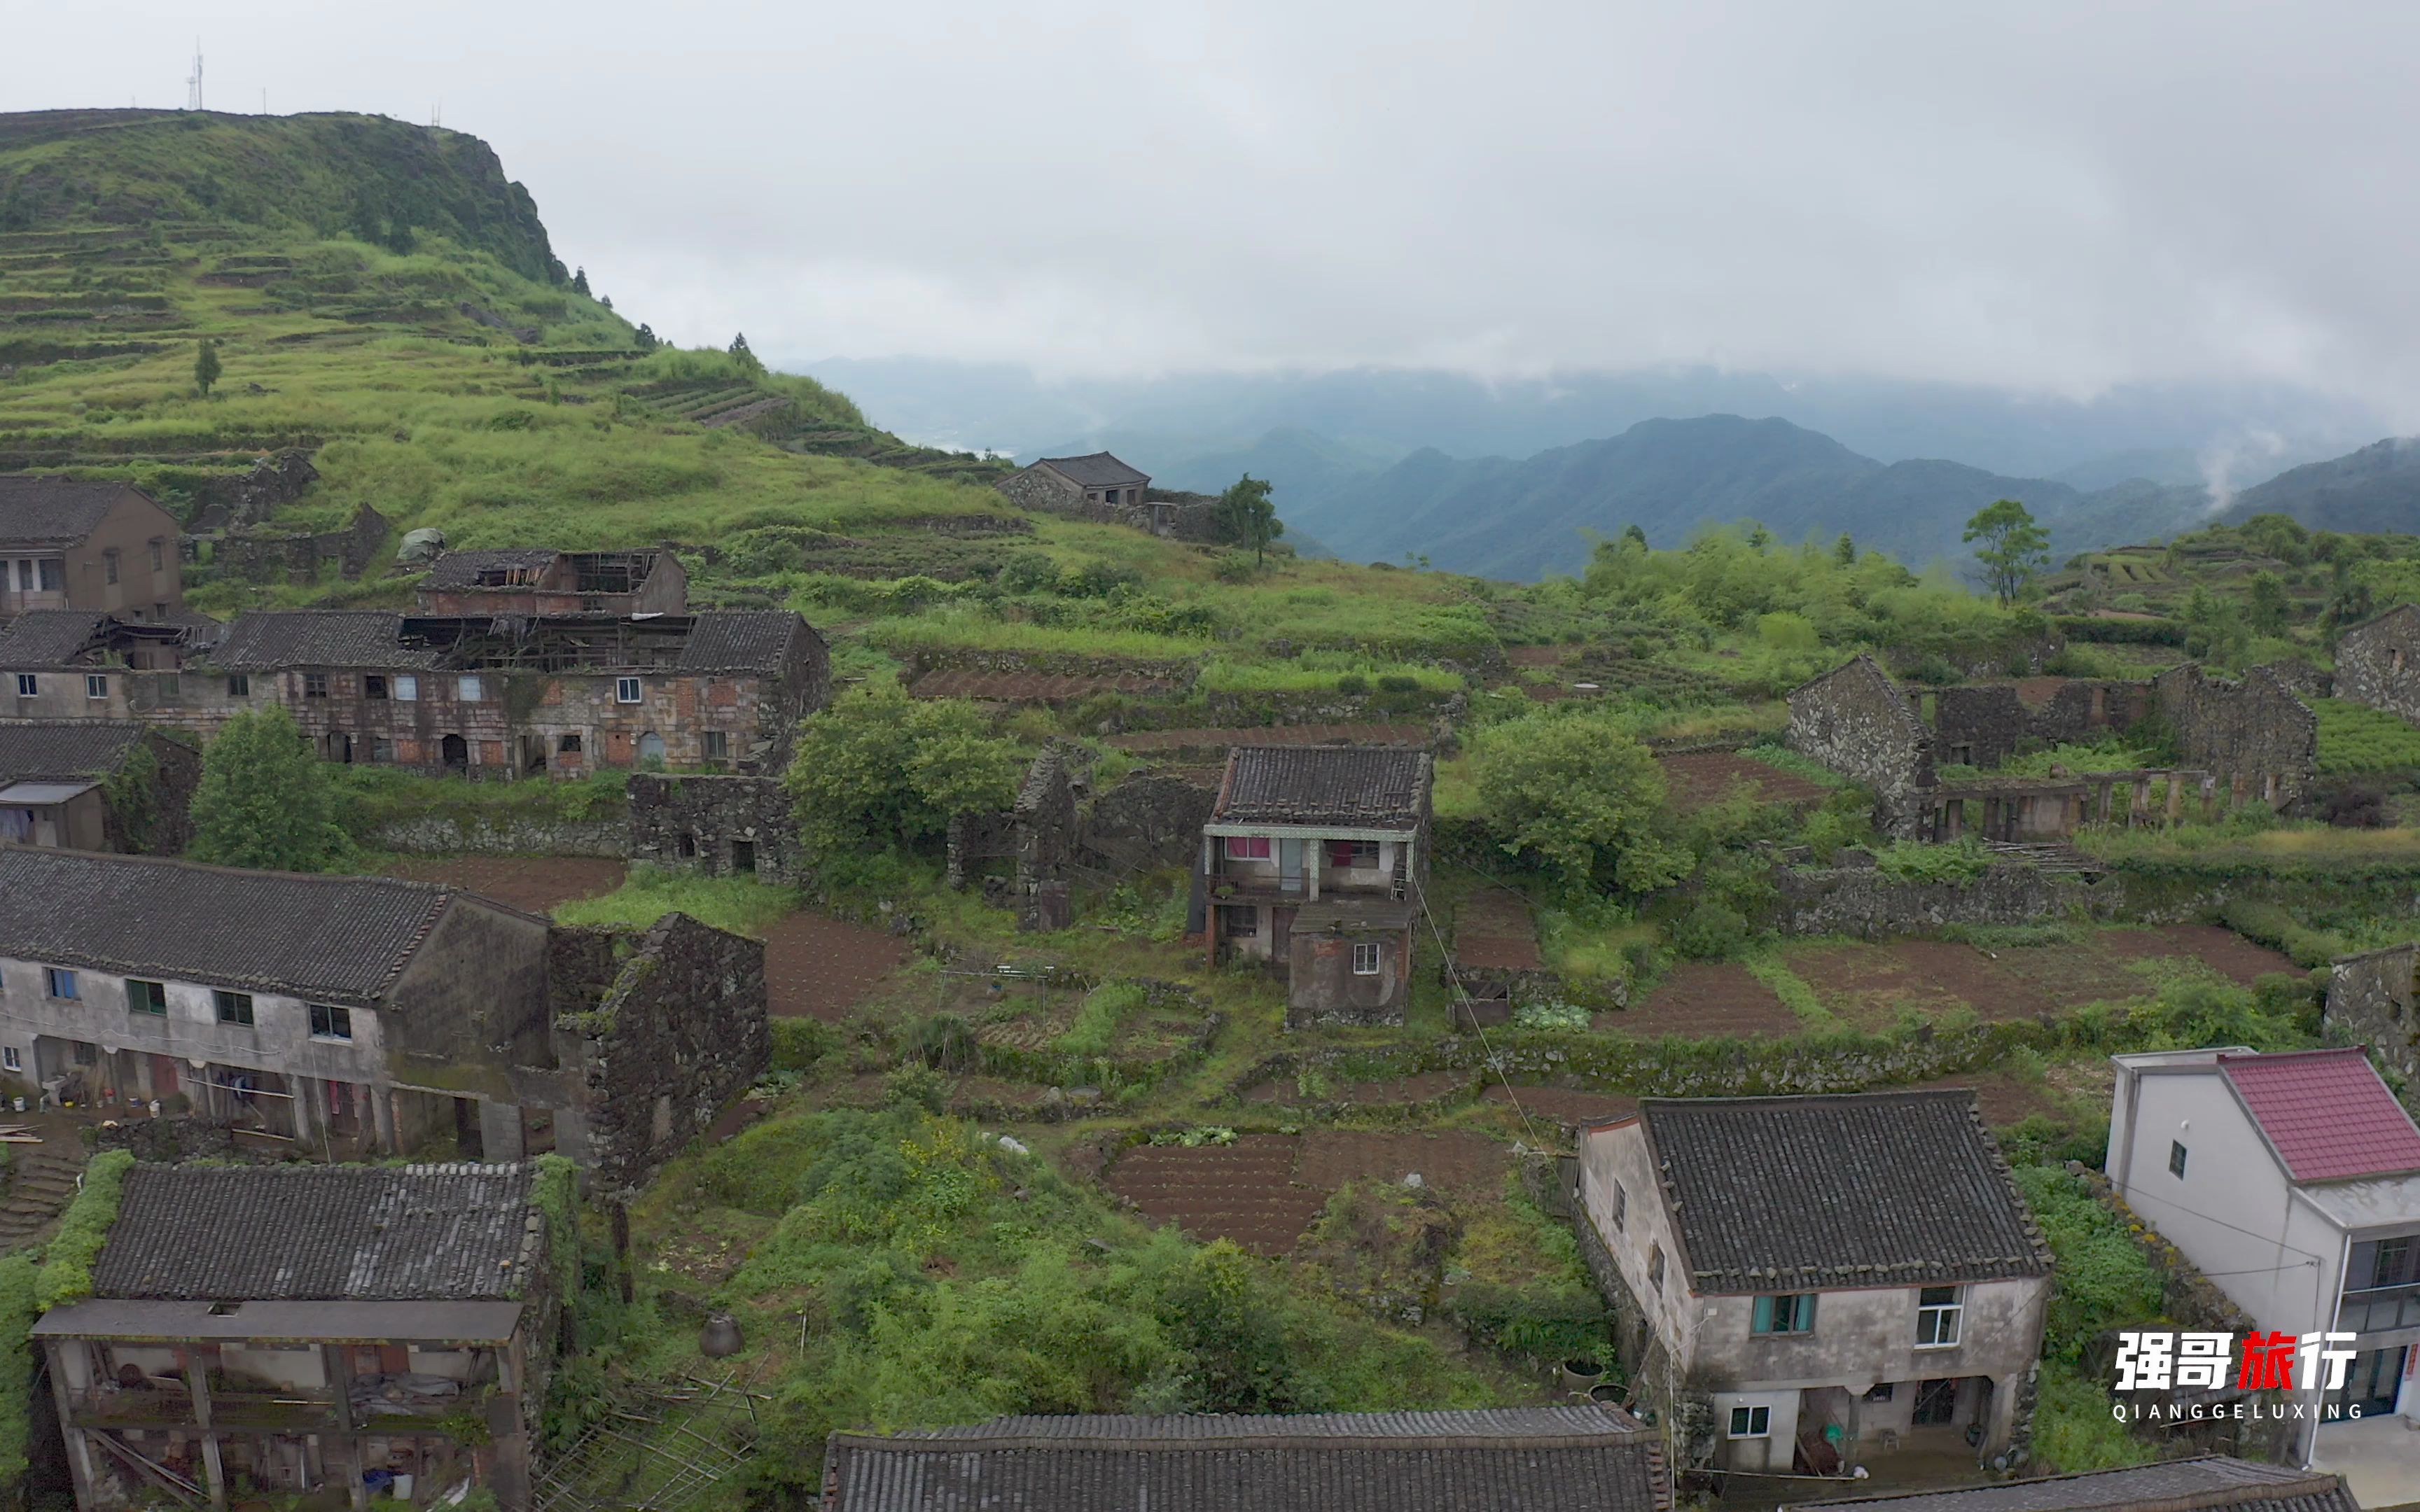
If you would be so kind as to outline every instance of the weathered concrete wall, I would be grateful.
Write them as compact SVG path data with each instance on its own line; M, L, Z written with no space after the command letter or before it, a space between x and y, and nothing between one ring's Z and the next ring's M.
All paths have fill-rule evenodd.
M1845 934L1878 940L1956 925L2006 925L2058 921L2077 917L2102 919L2123 917L2127 902L2120 885L2111 880L2094 884L2078 874L2052 872L2023 864L1993 865L1972 882L1900 882L1872 868L1809 870L1780 868L1773 874L1778 896L1773 926L1782 933L1799 935Z
M2153 681L2159 710L2174 731L2177 746L2187 764L2217 773L2222 784L2286 811L2304 801L2317 781L2317 716L2278 674L2267 668L2254 668L2239 682L2211 676L2195 663L2161 672Z
M2335 654L2335 689L2339 698L2390 712L2420 725L2420 607L2406 603L2344 633L2338 640Z
M553 1048L582 1123L593 1189L613 1196L633 1195L767 1071L770 1048L762 942L712 928L684 914L673 912L641 934L613 933L610 947L619 968L600 1003L582 1012L557 1013ZM566 939L561 947L572 960L566 969L596 974L595 941Z
M708 875L752 874L761 881L793 886L805 882L808 868L791 798L776 777L634 773L629 780L629 812L623 841L629 856L663 866L695 870Z
M2341 958L2333 963L2322 1020L2332 1041L2368 1045L2406 1080L2406 1099L2420 1100L2420 992L2415 992L2415 975L2420 973L2420 944L2408 943Z
M1789 747L1872 790L1876 795L1875 827L1891 838L1909 838L1916 821L1916 791L1933 785L1933 743L1931 734L1906 696L1869 656L1863 655L1790 693Z
M1287 1027L1303 1028L1324 1024L1401 1025L1408 1003L1413 943L1408 931L1356 930L1348 928L1336 932L1297 929L1289 936ZM1373 975L1356 975L1351 966L1356 945L1380 944L1380 971Z
M509 1067L541 1062L546 1040L549 925L542 919L458 894L432 924L426 943L388 995L395 1012L380 1014L381 1025L393 1025L389 1052L396 1080L509 1101L513 1096Z

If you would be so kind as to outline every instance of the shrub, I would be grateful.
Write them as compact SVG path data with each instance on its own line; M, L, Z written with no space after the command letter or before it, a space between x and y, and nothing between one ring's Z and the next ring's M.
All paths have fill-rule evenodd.
M803 1072L812 1070L814 1064L842 1046L842 1036L830 1026L815 1018L774 1017L768 1022L771 1032L770 1069L776 1072Z
M1359 673L1346 673L1337 678L1336 687L1338 693L1349 696L1358 696L1368 693L1371 686L1369 680Z
M1683 958L1694 960L1721 960L1733 955L1745 946L1752 932L1746 919L1735 911L1713 901L1700 901L1670 927L1668 933L1673 948Z
M1421 683L1416 677L1396 673L1379 675L1376 681L1377 687L1382 692L1402 694L1419 692L1421 688Z
M65 1212L36 1281L35 1307L39 1313L91 1296L92 1270L118 1213L125 1173L135 1162L132 1151L120 1149L101 1152L86 1166L81 1189Z

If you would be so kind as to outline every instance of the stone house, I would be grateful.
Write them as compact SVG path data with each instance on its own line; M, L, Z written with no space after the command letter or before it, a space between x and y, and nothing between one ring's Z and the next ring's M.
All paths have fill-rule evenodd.
M365 1166L136 1165L126 1172L119 1207L91 1272L91 1295L49 1310L34 1326L81 1512L109 1512L166 1504L223 1507L248 1497L319 1497L327 1506L437 1505L465 1487L486 1488L504 1508L529 1505L532 1455L557 1350L564 1285L554 1273L551 1223L572 1221L568 1202L550 1215L534 1165L519 1164Z
M190 804L200 776L200 754L189 742L174 733L133 721L0 719L0 842L88 850L170 855L181 853L191 837Z
M427 615L520 614L536 616L677 614L687 612L687 574L673 550L667 547L631 550L573 551L546 548L446 551L432 563L415 590L416 610Z
M1583 1249L1619 1315L1618 1339L1637 1399L1661 1412L1685 1448L1686 1467L1827 1474L1898 1452L1965 1453L1989 1463L2026 1436L2049 1288L2052 1257L1967 1090L1739 1099L1643 1100L1636 1114L1585 1130L1580 1149Z
M2178 751L2187 764L2210 771L2236 802L2257 800L2282 812L2295 810L2310 795L2318 780L2318 717L2287 676L2272 667L2253 667L2240 681L2214 676L2195 663L2162 671L2151 681L2159 711L2172 729Z
M1939 688L1932 696L1935 753L1941 764L1992 769L2026 748L2089 742L2124 730L2156 711L2151 684L2138 681L2068 679L2044 689L2042 680L1970 684Z
M94 610L150 624L167 620L182 604L179 523L145 492L122 483L77 482L60 476L0 475L0 619L38 609Z
M1106 451L1085 455L1039 459L998 485L1000 490L1025 506L1058 513L1073 513L1083 505L1110 511L1140 507L1151 478Z
M435 1143L493 1160L560 1151L615 1191L637 1186L759 1075L769 1059L761 944L675 915L645 932L571 930L458 889L379 877L297 875L152 859L0 846L0 1085L129 1120L163 1115L225 1131L242 1151L330 1160L401 1155Z
M1320 1022L1401 1023L1409 999L1415 923L1427 873L1433 764L1427 751L1404 748L1238 747L1231 750L1208 822L1202 825L1200 868L1206 898L1205 932L1211 959L1240 958L1265 962L1285 972L1290 1026Z
M712 876L752 876L775 885L798 885L807 879L808 864L797 823L795 802L777 776L658 774L639 772L628 779L629 857L661 867L691 870Z
M2406 1084L2410 1095L2420 1099L2420 944L2411 942L2336 958L2333 961L2322 1020L2333 1040L2368 1045Z
M0 626L0 717L54 719L128 719L151 693L138 694L138 685L152 681L141 674L157 673L174 685L178 667L196 642L215 631L214 624L132 622L96 610L32 610Z
M2023 1479L1970 1488L1904 1491L1855 1497L1784 1503L1780 1512L2201 1512L2205 1509L2242 1508L2247 1512L2362 1512L2342 1476L2223 1456L2211 1455L2117 1469Z
M2420 724L2420 606L2406 602L2342 633L2335 647L2335 694L2350 702L2391 712L2414 724Z
M301 610L245 613L211 646L188 653L178 672L134 678L130 705L137 717L209 732L239 712L282 702L326 758L486 778L583 775L594 770L661 765L678 770L774 771L785 763L799 722L829 700L829 658L823 640L793 611L708 611L690 615L551 617L418 616L384 611Z
M949 1512L971 1506L1047 1508L1051 1512L1405 1512L1417 1508L1564 1508L1577 1512L1669 1512L1674 1498L1658 1432L1606 1405L1575 1405L1458 1411L1295 1414L1022 1416L890 1434L836 1432L827 1443L822 1506L829 1512Z
M1832 671L1812 680L1789 693L1789 747L1872 791L1876 795L1875 828L1887 839L1916 839L1919 813L1918 791L1933 787L1933 737L1910 695L1902 691L1871 657L1861 654Z
M2114 1102L2105 1167L2117 1194L2249 1315L2259 1328L2297 1335L2341 1331L2350 1356L2340 1383L2296 1381L2321 1414L2293 1427L2304 1462L2393 1417L2420 1421L2420 1391L2411 1369L2420 1347L2420 1132L2358 1047L2263 1055L2238 1047L2117 1055Z

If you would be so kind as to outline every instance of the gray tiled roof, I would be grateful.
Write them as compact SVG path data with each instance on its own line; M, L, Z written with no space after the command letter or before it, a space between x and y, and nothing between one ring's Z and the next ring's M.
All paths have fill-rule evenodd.
M1148 484L1148 476L1106 451L1077 456L1038 459L1082 487L1140 486Z
M2049 1273L2052 1258L1979 1116L1971 1091L1937 1090L1779 1098L1643 1100L1637 1113L1680 1233L1692 1288L1702 1294L1803 1291L1834 1288L1932 1285Z
M548 568L564 553L557 548L514 548L448 550L430 566L421 585L424 589L460 590L475 588L478 572L493 568L517 568L535 572Z
M825 1463L836 1491L827 1512L1121 1512L1142 1506L1178 1512L1392 1512L1417 1507L1660 1512L1671 1503L1657 1440L1630 1419L1596 1407L1566 1407L1364 1414L1009 1417L979 1425L918 1430L892 1437L835 1433Z
M676 665L678 671L692 673L775 671L783 665L797 636L812 632L801 616L791 610L730 611L704 611L695 615Z
M1212 818L1216 823L1255 823L1407 830L1419 826L1432 777L1428 753L1411 748L1365 747L1239 747L1232 749Z
M0 956L119 974L162 977L348 1003L373 1002L399 975L442 911L464 895L446 887L379 877L304 875L202 866L178 860L0 846Z
M391 610L286 610L246 612L234 621L209 657L211 665L234 671L267 671L308 667L411 668L435 667L436 655L423 649L406 649L400 642L403 615Z
M0 785L37 779L99 778L116 771L130 749L143 741L147 727L138 722L96 720L0 720Z
M2215 1455L2129 1468L2015 1481L1952 1490L1920 1491L1869 1497L1789 1503L1792 1512L1812 1512L1816 1508L1884 1512L2130 1512L2152 1508L2233 1508L2244 1512L2361 1512L2352 1496L2335 1476Z
M77 482L61 476L0 475L0 546L66 546L84 541L99 526L114 505L131 492L148 501L148 496L119 482Z
M119 1211L92 1273L98 1298L239 1301L369 1301L512 1299L522 1295L543 1249L541 1220L532 1201L533 1167L524 1164L464 1164L398 1166L287 1165L250 1166L136 1165L127 1174Z
M0 668L23 669L68 665L92 643L109 616L91 610L56 609L27 611L0 628Z

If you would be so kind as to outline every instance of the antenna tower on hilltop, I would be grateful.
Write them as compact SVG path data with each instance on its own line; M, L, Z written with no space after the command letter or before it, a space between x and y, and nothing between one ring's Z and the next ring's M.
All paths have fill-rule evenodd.
M197 37L192 74L187 82L189 86L188 109L199 111L204 108L203 75L203 58L200 42Z

